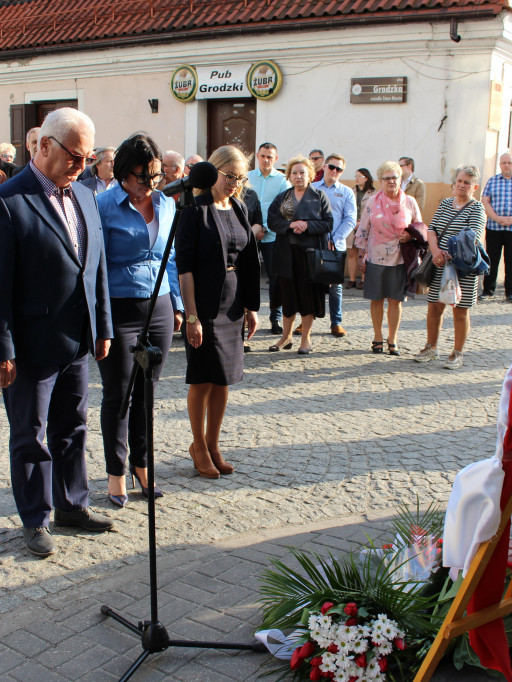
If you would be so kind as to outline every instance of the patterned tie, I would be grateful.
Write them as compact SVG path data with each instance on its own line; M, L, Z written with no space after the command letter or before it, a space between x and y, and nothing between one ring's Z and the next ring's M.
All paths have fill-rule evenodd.
M74 205L71 196L70 188L63 188L57 187L55 193L63 210L71 240L81 263L83 263L84 228L82 223L79 219Z

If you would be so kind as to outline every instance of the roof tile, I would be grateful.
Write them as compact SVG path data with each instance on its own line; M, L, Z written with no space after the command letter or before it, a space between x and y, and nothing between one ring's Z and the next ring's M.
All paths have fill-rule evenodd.
M0 54L44 46L67 45L71 48L75 45L132 36L160 34L179 39L181 32L203 35L216 28L240 27L246 29L267 31L271 25L293 29L299 25L312 27L321 26L322 22L338 19L342 21L359 20L362 15L379 21L386 17L417 18L425 14L459 15L474 10L491 16L509 8L508 0L105 0L101 2L93 0L66 0L64 7L61 0L0 0Z

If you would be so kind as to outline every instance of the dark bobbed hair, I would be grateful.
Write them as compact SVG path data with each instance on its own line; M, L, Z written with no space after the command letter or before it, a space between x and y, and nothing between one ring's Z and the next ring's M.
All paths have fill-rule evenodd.
M366 178L366 181L363 190L365 192L369 190L375 190L373 183L373 178L369 170L365 168L360 168L355 172L358 172Z
M142 174L147 180L147 187L151 186L148 167L151 162L156 159L162 161L162 153L156 144L148 134L141 131L133 134L122 142L116 151L115 155L113 172L116 179L120 184L132 170L136 166L142 165Z

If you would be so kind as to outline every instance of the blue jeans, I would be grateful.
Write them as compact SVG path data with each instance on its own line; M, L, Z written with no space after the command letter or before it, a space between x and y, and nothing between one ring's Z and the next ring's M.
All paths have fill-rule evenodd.
M263 242L259 241L259 246L262 256L269 281L269 298L271 301L276 279L276 275L272 274L272 257L275 245L275 242ZM277 308L271 308L269 318L271 323L282 321L282 307Z
M329 309L331 325L340 325L342 321L342 284L334 284L329 286Z

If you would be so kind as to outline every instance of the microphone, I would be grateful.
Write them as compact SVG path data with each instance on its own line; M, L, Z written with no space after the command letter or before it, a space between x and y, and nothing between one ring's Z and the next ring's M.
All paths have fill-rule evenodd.
M196 188L204 190L213 186L217 180L218 174L216 167L212 164L208 162L200 162L193 165L188 176L186 176L166 185L161 191L167 196L172 196L179 193L182 193L189 189Z

